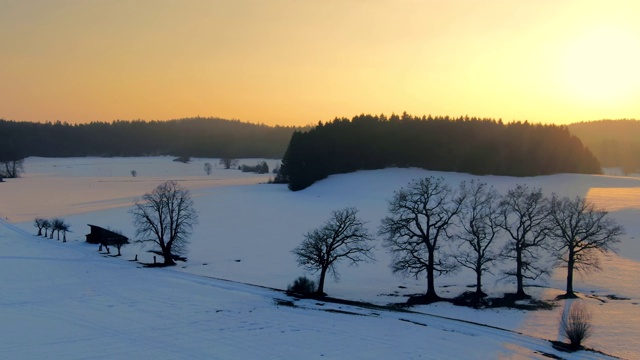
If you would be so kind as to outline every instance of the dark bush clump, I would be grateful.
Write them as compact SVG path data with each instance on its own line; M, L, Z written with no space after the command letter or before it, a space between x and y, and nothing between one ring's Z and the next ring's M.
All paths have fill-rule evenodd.
M314 281L309 279L304 276L300 276L295 280L293 284L288 286L287 291L288 293L297 295L302 296L309 296L315 293L316 289L316 285Z
M268 165L265 160L256 165L252 166L244 164L239 167L239 169L243 172L249 172L259 174L265 174L269 173L269 169Z

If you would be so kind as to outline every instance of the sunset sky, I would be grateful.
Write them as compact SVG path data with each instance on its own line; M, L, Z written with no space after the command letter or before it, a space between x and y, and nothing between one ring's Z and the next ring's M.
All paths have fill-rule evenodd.
M464 115L550 123L566 123L599 119L640 118L640 1L490 0L162 0L0 0L0 118L11 120L81 122L141 119L158 120L198 116L209 116L275 125L305 125L363 113L386 114L407 112L416 115Z

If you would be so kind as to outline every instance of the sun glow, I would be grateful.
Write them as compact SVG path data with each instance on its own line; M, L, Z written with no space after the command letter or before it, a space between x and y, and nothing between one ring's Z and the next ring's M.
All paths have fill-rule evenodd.
M580 35L567 46L563 71L568 92L578 100L583 102L613 105L637 96L640 91L640 72L638 68L640 61L640 36L626 29L611 27L597 27Z
M124 119L164 120L201 115L276 125L305 125L360 113L385 114L406 112L416 115L464 115L552 123L566 123L607 118L638 118L640 114L640 24L637 20L640 4L638 0L589 0L515 1L511 0L403 1L384 0L352 1L224 0L52 1L48 0L0 1L0 35L0 77L0 119L82 122Z

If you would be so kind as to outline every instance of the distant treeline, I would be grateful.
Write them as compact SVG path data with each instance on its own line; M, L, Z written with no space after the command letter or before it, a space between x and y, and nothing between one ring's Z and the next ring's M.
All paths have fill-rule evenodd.
M628 119L620 120L605 120L577 123L568 125L569 130L581 139L586 146L588 146L604 167L620 167L626 173L635 173L640 172L640 121Z
M167 155L204 157L259 158L281 158L294 131L303 129L299 127L268 126L215 118L189 118L169 121L133 121L95 122L84 124L19 122L0 120L0 157L21 158L32 156L52 157L109 156L134 156Z
M594 155L564 126L533 124L526 122L505 123L491 119L435 117L416 117L404 113L400 115L385 116L359 115L350 120L346 118L337 118L325 124L320 123L308 132L295 131L284 156L280 175L289 182L290 190L300 190L332 174L345 173L365 169L378 169L392 166L399 167L417 167L430 170L460 172L482 175L532 176L559 173L601 173L601 167Z

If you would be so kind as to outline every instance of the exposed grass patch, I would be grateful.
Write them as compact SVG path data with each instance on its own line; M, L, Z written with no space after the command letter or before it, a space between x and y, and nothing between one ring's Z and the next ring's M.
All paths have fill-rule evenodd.
M510 308L522 310L550 310L557 306L556 302L536 299L529 296L524 299L512 293L507 293L502 297L489 297L484 294L478 294L474 292L467 291L454 298L434 297L428 297L424 295L410 295L406 303L402 304L389 304L401 308L405 308L417 305L427 305L438 302L449 302L455 305L469 307L477 309L488 308Z
M293 301L289 300L280 299L276 298L275 300L274 298L274 303L278 306L296 307L295 303Z

